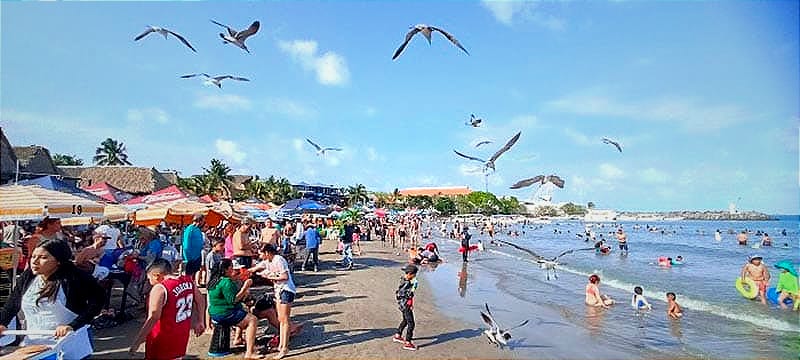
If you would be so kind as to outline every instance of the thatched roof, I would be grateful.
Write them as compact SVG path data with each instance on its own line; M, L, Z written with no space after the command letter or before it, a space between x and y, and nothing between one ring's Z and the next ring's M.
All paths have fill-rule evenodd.
M20 171L33 174L42 175L50 174L59 175L58 169L53 162L49 150L41 146L35 145L29 146L17 146L13 147L16 157L20 162Z
M3 131L0 127L0 180L12 179L16 170L16 163L17 159L12 147L10 144Z
M248 182L252 181L255 177L250 175L232 175L232 181L234 190L242 191L245 190L245 186Z
M80 178L79 187L89 186L101 182L105 182L125 192L136 195L147 194L160 190L172 185L163 175L154 168L127 166L91 166L87 167L77 166L62 166L58 168L66 175Z
M163 170L165 171L159 171L159 172L170 184L177 185L179 177L177 171L167 170Z

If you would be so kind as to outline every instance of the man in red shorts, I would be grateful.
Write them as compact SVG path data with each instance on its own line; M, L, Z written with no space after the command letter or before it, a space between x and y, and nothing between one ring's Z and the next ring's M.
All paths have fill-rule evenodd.
M205 299L194 284L192 277L187 275L176 276L172 275L172 266L166 259L156 259L147 269L147 276L152 288L149 294L148 315L146 320L129 350L131 355L135 353L141 344L145 341L145 359L177 359L185 356L191 328L195 330L195 335L200 336L204 330Z

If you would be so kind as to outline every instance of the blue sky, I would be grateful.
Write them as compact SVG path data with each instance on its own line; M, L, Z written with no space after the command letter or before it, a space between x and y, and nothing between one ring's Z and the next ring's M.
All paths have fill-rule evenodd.
M517 145L497 161L497 172L489 177L489 191L528 199L534 189L508 190L508 186L520 178L554 173L566 179L566 188L554 192L554 201L595 202L599 207L623 210L722 209L739 198L740 208L777 213L800 213L798 148L800 83L797 2L620 2L370 2L0 3L2 30L0 62L0 123L14 145L42 144L53 152L76 154L89 162L97 144L108 136L124 142L133 164L179 170L183 176L199 173L212 157L222 158L238 173L285 176L294 181L316 181L345 185L363 183L371 189L388 191L409 186L464 185L483 190L483 176L475 172L476 164L457 158L452 149L487 157L518 130L523 132ZM397 62L390 59L410 25L427 22L452 32L471 53L468 57L436 33L430 46L421 37L413 39ZM262 29L247 41L251 54L222 43L211 18L240 29L259 19ZM224 82L222 90L178 77L195 71L249 77L251 82ZM176 40L151 35L137 42L132 41L148 25L161 25L184 35L199 52L195 54ZM345 151L319 159L303 140L306 136L324 145L343 147ZM625 149L622 155L599 140L604 136L619 140ZM463 125L473 112L487 123L477 130ZM471 145L484 138L495 143L476 149Z

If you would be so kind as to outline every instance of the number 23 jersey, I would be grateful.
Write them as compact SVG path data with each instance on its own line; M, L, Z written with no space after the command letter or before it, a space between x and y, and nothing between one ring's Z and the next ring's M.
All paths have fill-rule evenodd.
M175 359L185 356L187 346L190 334L194 291L194 284L192 278L186 275L175 278L167 278L157 285L165 288L167 296L161 314L154 327L147 337L145 352L147 359Z

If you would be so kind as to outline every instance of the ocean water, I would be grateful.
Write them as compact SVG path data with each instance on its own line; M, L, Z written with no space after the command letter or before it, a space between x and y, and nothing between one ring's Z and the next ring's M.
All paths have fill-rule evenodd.
M458 287L461 296L453 291L455 284L435 289L442 301L462 302L475 311L466 312L457 306L449 306L442 311L480 325L476 304L508 304L511 298L516 303L514 319L541 318L536 312L546 312L551 323L565 323L578 330L575 336L586 336L596 345L619 350L627 354L648 354L659 357L746 359L755 358L796 359L800 353L800 319L797 312L782 310L773 304L766 305L740 297L733 284L750 255L761 255L769 268L775 285L779 272L772 264L788 258L800 265L800 239L798 218L786 217L776 221L746 222L709 221L621 222L628 235L630 253L623 257L616 246L615 225L608 223L594 229L598 237L602 235L614 249L610 255L597 255L592 251L580 251L563 257L557 279L546 280L544 271L532 262L529 255L509 246L490 246L486 235L474 234L473 241L483 240L487 251L476 255L468 265L468 275ZM514 238L501 233L497 238L526 247L545 257L554 256L565 250L593 246L575 235L584 233L584 223L576 221L540 225L516 226L511 229L526 233ZM601 276L601 290L619 302L609 310L596 311L583 305L587 276L593 272ZM448 262L441 269L427 275L433 283L457 281L442 278L447 271L461 271L460 259L455 251L458 245L454 241L438 238ZM737 233L744 229L766 231L773 240L774 247L755 249L749 246L761 240L751 233L748 247L736 245L735 234L728 234L729 228ZM629 304L633 286L641 286L654 309L648 312L635 312ZM667 319L665 296L668 291L675 292L685 314L681 320ZM665 269L654 264L659 256L677 257L684 256L685 264ZM527 326L519 330L520 336L534 338L548 327L539 320L540 326ZM520 357L553 357L553 353L522 347ZM723 232L722 242L716 242L713 235L716 228ZM654 226L666 232L648 232L644 225ZM602 351L587 358L604 358ZM491 286L479 282L490 278ZM584 357L573 354L564 358ZM619 357L606 352L608 358ZM787 236L780 235L785 228ZM477 293L472 288L480 288Z

